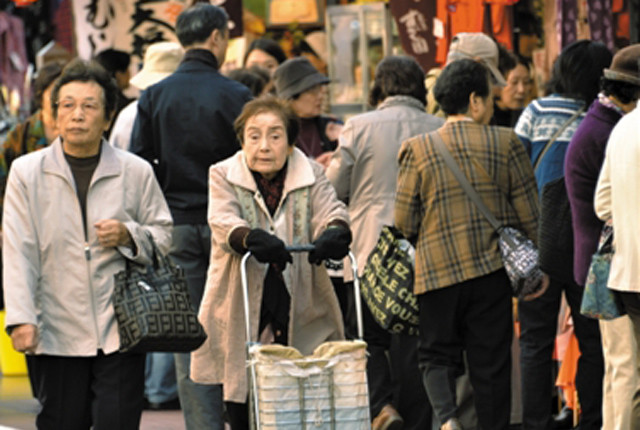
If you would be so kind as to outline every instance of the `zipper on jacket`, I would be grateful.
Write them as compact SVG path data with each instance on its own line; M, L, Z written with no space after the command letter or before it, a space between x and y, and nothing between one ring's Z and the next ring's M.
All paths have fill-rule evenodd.
M88 261L92 260L91 259L91 255L90 248L88 242L85 242L84 252L85 254L85 259Z

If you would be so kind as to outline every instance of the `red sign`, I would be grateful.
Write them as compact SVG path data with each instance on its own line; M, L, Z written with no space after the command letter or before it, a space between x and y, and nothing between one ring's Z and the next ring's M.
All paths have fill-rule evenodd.
M28 7L38 1L36 0L13 0L14 4L15 2L16 7Z

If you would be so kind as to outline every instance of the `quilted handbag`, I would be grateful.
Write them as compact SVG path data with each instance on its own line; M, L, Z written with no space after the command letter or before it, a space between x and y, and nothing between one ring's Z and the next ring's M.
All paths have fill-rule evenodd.
M499 228L499 246L502 259L505 270L511 282L514 296L519 297L525 297L538 291L542 284L543 274L538 264L538 251L534 243L518 230L509 226Z
M196 312L191 305L183 269L175 265L160 251L149 234L153 249L152 265L145 266L126 260L126 268L114 275L115 283L113 302L120 339L120 351L147 352L161 351L166 352L188 352L197 348L207 339L204 330L197 318Z
M608 224L604 225L598 248L592 258L587 277L580 310L581 314L591 318L609 320L622 316L626 313L616 292L607 287L611 260L614 252L612 243L613 241L613 228Z

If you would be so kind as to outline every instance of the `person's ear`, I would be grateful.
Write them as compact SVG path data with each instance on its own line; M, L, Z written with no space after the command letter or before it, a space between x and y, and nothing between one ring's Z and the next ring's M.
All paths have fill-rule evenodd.
M208 40L210 47L215 47L219 44L221 35L219 29L214 29L211 34Z

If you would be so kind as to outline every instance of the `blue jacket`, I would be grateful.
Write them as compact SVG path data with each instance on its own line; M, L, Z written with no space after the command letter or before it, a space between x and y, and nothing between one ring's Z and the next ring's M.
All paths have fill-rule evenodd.
M233 127L234 122L246 102L252 98L249 89L219 73L216 59L209 51L198 49L187 50L180 66L172 75L145 90L139 100L137 118L132 132L131 151L149 161L153 167L172 214L175 225L188 224L207 224L208 168L213 164L229 157L240 149Z

